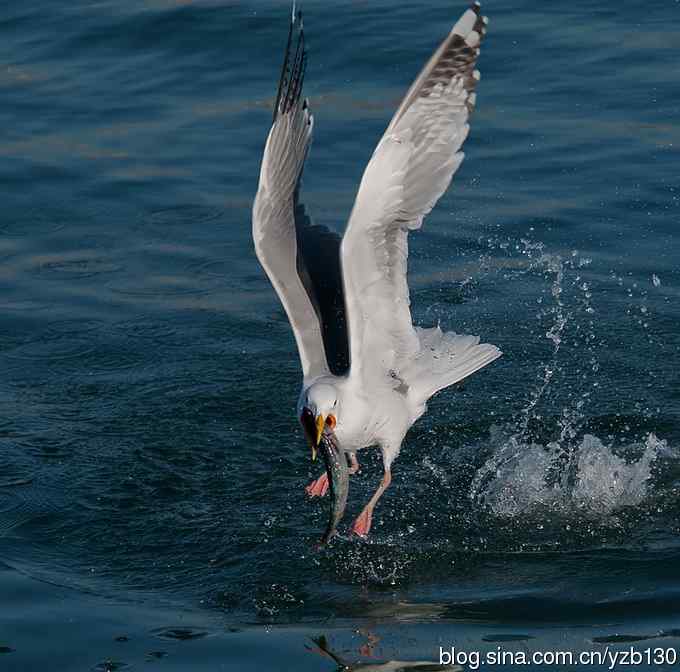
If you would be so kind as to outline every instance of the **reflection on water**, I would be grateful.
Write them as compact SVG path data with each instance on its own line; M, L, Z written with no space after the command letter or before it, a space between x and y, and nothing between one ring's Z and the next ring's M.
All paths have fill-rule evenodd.
M408 670L415 672L435 672L441 670L446 670L458 672L462 672L463 668L458 665L442 665L437 662L408 661L399 661L395 660L387 661L370 660L369 662L350 662L331 650L325 635L312 640L316 646L318 652L334 661L337 665L339 670L345 670L349 672L397 672ZM373 658L373 649L380 639L371 633L366 634L368 643L360 648L359 653L367 659Z

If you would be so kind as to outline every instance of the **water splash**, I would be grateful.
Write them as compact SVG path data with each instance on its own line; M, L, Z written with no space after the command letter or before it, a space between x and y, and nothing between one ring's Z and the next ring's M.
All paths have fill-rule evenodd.
M539 402L543 397L551 382L555 373L555 366L562 342L562 334L570 318L570 314L565 308L563 297L564 265L560 256L545 254L543 243L533 243L526 239L522 239L522 253L528 257L529 261L527 272L542 270L553 276L550 289L554 304L551 308L541 311L536 315L539 320L548 315L551 319L551 323L544 336L552 342L552 352L549 360L542 368L539 375L539 382L532 392L528 401L521 414L521 433L526 433L531 416Z
M493 427L489 445L491 455L476 472L469 490L471 500L493 514L506 517L541 511L576 513L592 518L603 518L619 509L638 506L647 498L655 462L660 455L670 455L667 444L651 433L636 442L613 433L604 439L588 432L599 393L603 392L600 357L609 346L597 323L596 275L588 272L593 261L575 250L568 254L551 254L542 243L526 237L517 242L488 240L488 246L525 260L506 272L506 281L533 276L542 283L535 316L548 347L513 424L504 428ZM628 287L622 278L615 278L619 287L627 291L629 301L635 301L638 291L643 305L626 309L647 329L646 293L635 284ZM634 409L636 415L648 420L655 415L646 405L636 402ZM660 281L654 276L654 283L658 288Z
M513 517L528 513L546 511L577 514L591 518L602 518L621 508L641 505L647 497L654 464L659 457L670 453L666 443L650 433L641 443L632 443L618 449L587 433L573 448L555 441L545 445L524 443L515 436L499 443L491 456L477 472L471 485L470 498L499 517ZM499 441L501 431L495 427L492 443Z

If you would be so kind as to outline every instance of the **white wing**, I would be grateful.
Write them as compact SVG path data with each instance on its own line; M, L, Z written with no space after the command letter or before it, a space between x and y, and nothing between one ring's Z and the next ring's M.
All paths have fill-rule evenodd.
M311 224L298 200L299 184L312 137L313 119L309 112L308 102L301 97L306 61L301 16L294 13L288 40L287 52L275 107L274 121L266 143L261 169L259 186L253 208L253 237L258 258L276 291L286 312L295 336L305 379L342 369L348 357L347 337L344 322L344 308L339 263L339 237L328 230ZM297 31L297 45L293 44L294 31Z
M342 244L342 262L351 348L352 374L358 373L363 377L385 376L386 371L398 376L399 364L411 360L419 352L419 338L412 325L407 277L408 232L421 226L423 220L446 190L463 158L463 153L459 151L469 131L468 120L475 102L474 89L480 74L474 69L479 53L479 44L485 33L486 19L481 16L476 2L460 19L411 87L377 147L365 171Z

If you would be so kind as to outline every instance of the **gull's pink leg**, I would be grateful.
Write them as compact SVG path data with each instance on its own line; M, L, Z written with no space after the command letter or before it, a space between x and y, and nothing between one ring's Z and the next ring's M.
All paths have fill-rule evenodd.
M329 483L327 473L324 472L320 477L308 485L305 489L306 493L312 498L317 497L322 497L326 495L328 491L329 487Z
M386 469L382 480L377 490L362 512L353 524L352 531L355 534L362 537L366 537L371 529L373 511L378 501L382 495L389 486L391 482L391 471Z

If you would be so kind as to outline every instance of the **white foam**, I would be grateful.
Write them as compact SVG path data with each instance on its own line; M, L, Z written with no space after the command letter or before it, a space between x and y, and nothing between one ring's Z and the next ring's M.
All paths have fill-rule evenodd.
M494 514L503 517L512 517L548 509L562 511L566 514L576 512L595 518L606 516L620 508L640 505L647 496L653 465L657 458L668 451L667 444L650 433L643 443L628 445L616 451L594 435L585 435L578 445L569 450L556 442L546 445L522 443L518 438L512 437L501 443L476 475L471 487L471 497ZM494 438L498 441L498 429Z

